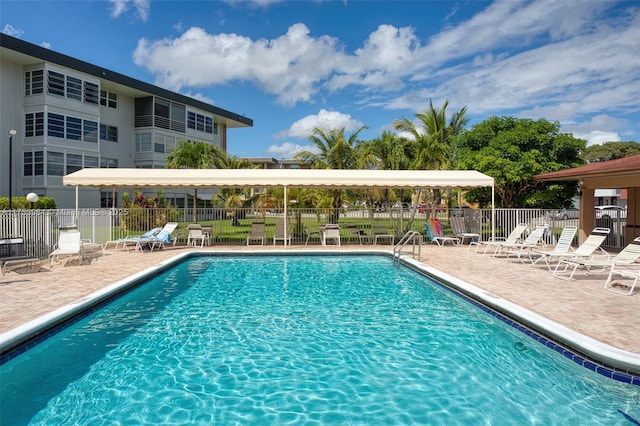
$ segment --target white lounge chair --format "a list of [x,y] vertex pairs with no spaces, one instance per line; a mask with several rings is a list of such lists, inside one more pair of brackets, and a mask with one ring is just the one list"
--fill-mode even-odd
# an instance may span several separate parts
[[265,239],[265,223],[262,221],[252,222],[250,232],[246,240],[246,245],[251,245],[252,242],[258,242],[262,245],[264,245]]
[[276,221],[274,233],[273,238],[273,245],[276,245],[277,241],[283,241],[284,246],[291,245],[291,233],[289,228],[285,234],[285,219],[277,219]]
[[[553,276],[561,279],[570,280],[573,276],[579,267],[585,268],[588,276],[596,267],[601,272],[613,269],[614,266],[627,265],[633,265],[640,257],[640,237],[637,237],[615,256],[607,256],[593,257],[586,259],[576,259],[560,260],[556,266]],[[569,270],[571,271],[568,277],[563,275]],[[559,270],[560,265],[564,265],[564,269]]]
[[[633,267],[629,265],[623,265],[614,263],[612,266],[604,286],[605,290],[625,295],[629,295],[633,294],[635,286],[640,279],[640,265],[634,265]],[[614,282],[614,276],[620,277],[621,279],[632,280],[632,282],[624,284],[617,281]]]
[[327,245],[327,241],[333,241],[337,246],[341,245],[339,225],[335,224],[326,224],[322,232],[322,245],[325,246]]
[[173,246],[175,246],[177,239],[172,236],[173,232],[177,229],[179,223],[175,222],[168,222],[158,233],[150,237],[145,239],[141,237],[136,243],[136,251],[143,251],[143,249],[148,248],[152,251],[156,248],[164,248],[166,243],[172,243]]
[[321,242],[321,231],[319,230],[309,230],[305,225],[304,230],[304,232],[306,237],[305,241],[305,245],[308,245],[309,241],[313,239],[318,239],[319,242]]
[[503,249],[506,249],[507,257],[514,253],[519,259],[532,249],[539,248],[545,244],[543,239],[548,230],[548,224],[544,224],[542,225],[537,225],[529,234],[524,241],[511,244],[505,244],[500,246],[498,250],[494,252],[494,256],[501,253]]
[[574,250],[571,245],[575,232],[573,230],[574,226],[569,226],[561,235],[556,247],[550,251],[532,251],[530,255],[532,262],[532,266],[543,260],[550,271],[554,261],[558,261],[562,259],[586,259],[595,255],[598,251],[601,255],[608,256],[607,252],[601,248],[611,229],[598,227],[594,229],[584,242]]
[[50,266],[53,267],[55,262],[60,262],[62,258],[66,258],[65,264],[69,262],[72,258],[78,258],[80,264],[83,263],[84,252],[82,242],[81,233],[77,230],[61,230],[58,241],[53,251],[49,254]]
[[514,227],[514,228],[506,238],[507,239],[501,239],[499,237],[485,241],[472,242],[469,247],[472,245],[476,245],[476,254],[480,249],[480,247],[484,247],[483,255],[489,251],[489,247],[494,249],[494,254],[501,249],[502,246],[510,244],[515,244],[521,241],[521,237],[524,232],[529,226],[525,223],[520,223]]
[[126,249],[127,245],[131,245],[136,246],[138,241],[142,239],[147,239],[151,238],[163,229],[160,227],[156,227],[140,235],[134,235],[121,238],[114,240],[110,240],[104,243],[103,247],[103,251],[105,251],[109,245],[114,245],[114,251],[116,251],[120,248],[122,250]]

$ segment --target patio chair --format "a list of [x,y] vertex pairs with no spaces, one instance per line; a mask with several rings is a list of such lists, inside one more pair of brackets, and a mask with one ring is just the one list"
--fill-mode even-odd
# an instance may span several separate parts
[[451,216],[449,219],[449,223],[451,227],[454,236],[460,238],[460,244],[464,244],[465,240],[468,239],[470,243],[474,241],[478,241],[480,238],[480,234],[468,232],[465,222],[465,218],[462,216]]
[[482,241],[474,242],[470,243],[469,248],[473,245],[477,246],[476,247],[475,253],[479,253],[480,247],[484,247],[483,253],[485,256],[489,249],[489,248],[493,248],[495,253],[502,246],[506,244],[513,244],[518,243],[521,239],[524,232],[529,226],[525,223],[520,223],[514,227],[514,228],[506,238],[507,239],[501,239],[498,237],[491,239],[487,241]]
[[324,226],[322,233],[322,245],[325,246],[327,245],[327,241],[333,241],[337,246],[341,246],[340,231],[338,224],[328,224]]
[[317,239],[320,243],[322,240],[321,236],[321,232],[318,228],[318,230],[309,230],[305,224],[304,228],[305,240],[305,245],[308,245],[309,241],[313,239]]
[[201,224],[189,224],[187,228],[188,233],[187,240],[187,246],[191,246],[195,247],[199,243],[202,248],[206,242],[207,246],[210,244],[209,235],[203,231]]
[[349,241],[351,242],[354,238],[358,239],[358,240],[361,246],[363,243],[363,239],[366,244],[368,241],[368,236],[366,232],[358,227],[358,225],[353,224],[347,226],[347,231],[349,235]]
[[168,222],[158,233],[150,237],[145,239],[141,237],[136,243],[136,251],[144,251],[146,248],[152,251],[156,248],[164,248],[166,243],[171,243],[174,247],[178,239],[172,236],[173,232],[177,229],[179,223],[175,222]]
[[[593,257],[585,259],[575,259],[560,260],[556,266],[553,275],[554,277],[566,280],[570,280],[573,276],[578,268],[582,267],[586,269],[588,275],[592,272],[594,268],[598,268],[598,272],[602,272],[613,269],[614,266],[626,265],[630,265],[637,261],[640,257],[640,237],[637,237],[616,255],[612,257],[610,255],[597,257]],[[569,269],[571,271],[568,277],[564,275]],[[564,265],[564,269],[559,270],[561,264]]]
[[276,221],[274,233],[273,238],[273,245],[276,245],[277,241],[283,241],[284,246],[291,245],[291,233],[289,228],[285,233],[285,219],[277,219]]
[[440,220],[436,218],[429,218],[425,223],[425,229],[427,236],[428,240],[432,242],[437,244],[438,246],[442,246],[448,242],[452,244],[460,244],[460,238],[444,235],[443,230],[442,224]]
[[375,245],[377,245],[379,240],[388,240],[389,244],[393,245],[395,239],[393,234],[389,232],[386,226],[382,224],[373,222],[372,225],[372,233]]
[[83,250],[81,234],[78,230],[61,230],[59,236],[58,243],[54,246],[54,250],[49,254],[50,266],[53,267],[55,262],[60,262],[62,258],[66,258],[65,265],[73,258],[78,258],[79,264],[83,263],[84,250]]
[[254,242],[259,242],[260,245],[264,245],[266,232],[265,229],[265,221],[256,221],[251,223],[251,229],[249,235],[247,236],[246,243],[247,246]]

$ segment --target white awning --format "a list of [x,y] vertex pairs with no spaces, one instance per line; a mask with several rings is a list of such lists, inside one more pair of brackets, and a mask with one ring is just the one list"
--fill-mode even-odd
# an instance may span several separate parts
[[114,187],[193,188],[254,187],[274,187],[283,186],[291,188],[311,187],[316,188],[368,188],[375,187],[398,188],[456,188],[493,187],[494,179],[477,171],[461,170],[443,171],[423,170],[347,170],[325,169],[167,169],[85,168],[62,177],[64,185],[100,187]]

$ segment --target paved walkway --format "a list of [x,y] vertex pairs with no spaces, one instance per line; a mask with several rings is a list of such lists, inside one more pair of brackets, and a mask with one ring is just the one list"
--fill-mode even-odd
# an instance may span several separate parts
[[[466,247],[425,245],[421,249],[421,262],[467,282],[592,338],[615,347],[640,354],[640,290],[630,297],[605,291],[603,287],[606,274],[593,274],[588,277],[582,271],[577,274],[578,278],[569,282],[555,279],[545,267],[532,267],[510,259],[489,257],[467,252]],[[49,312],[85,297],[97,290],[137,272],[158,264],[188,249],[184,247],[175,247],[152,252],[110,252],[83,265],[74,262],[66,266],[58,265],[51,268],[45,262],[37,273],[23,270],[14,271],[0,277],[0,334]],[[390,246],[344,246],[340,249],[372,249],[391,250]],[[206,250],[247,250],[245,246],[213,246]],[[323,248],[316,246],[295,246],[289,249],[310,250],[336,250],[330,247]],[[257,250],[274,249],[273,245],[251,246]]]

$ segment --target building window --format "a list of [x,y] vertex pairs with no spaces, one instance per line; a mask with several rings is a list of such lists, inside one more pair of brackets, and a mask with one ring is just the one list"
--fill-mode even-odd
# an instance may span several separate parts
[[100,101],[99,96],[99,87],[97,84],[84,81],[84,102],[97,105]]
[[115,93],[109,92],[105,90],[100,90],[100,105],[109,107],[110,108],[117,108],[117,94]]
[[100,168],[117,168],[118,166],[118,160],[116,159],[102,158],[100,160]]
[[114,142],[118,142],[118,128],[114,126],[105,125],[101,124],[100,127],[100,139],[105,141]]
[[47,152],[47,175],[52,176],[64,176],[64,154],[60,152]]
[[212,117],[206,116],[192,112],[187,112],[187,125],[189,129],[191,129],[211,134],[214,133],[214,125]]
[[37,151],[35,152],[25,152],[23,155],[23,172],[24,176],[42,176],[44,167],[43,162],[43,151]]
[[82,159],[83,161],[82,155],[74,154],[67,154],[66,173],[68,174],[79,170],[82,169]]
[[218,123],[214,123],[213,126],[213,133],[217,135],[218,133]]
[[137,133],[135,139],[135,152],[152,152],[152,142],[151,133]]
[[48,73],[48,86],[47,84],[49,94],[61,96],[65,97],[65,77],[63,74],[59,73],[49,70]]
[[[114,202],[114,197],[113,199],[114,193],[111,191],[101,191],[101,208],[110,208],[114,207],[113,200]],[[115,193],[115,198],[117,201],[117,193]]]
[[87,168],[98,168],[99,166],[99,158],[95,156],[86,156],[85,154],[84,161],[84,167]]
[[36,113],[29,113],[25,114],[25,137],[44,136],[44,112],[38,112]]
[[72,99],[79,101],[82,101],[83,97],[82,80],[74,77],[68,76],[66,78],[66,94],[67,98]]
[[72,140],[82,140],[82,120],[78,118],[72,117],[66,117],[66,138]]
[[85,142],[96,143],[98,142],[98,123],[94,121],[88,120],[83,120],[83,139]]
[[43,94],[43,70],[25,71],[25,96],[39,94]]
[[47,135],[51,137],[55,137],[64,138],[64,116],[60,114],[52,113],[48,113],[47,128]]

